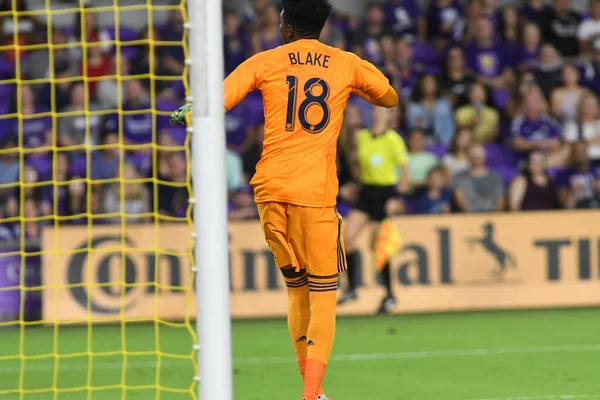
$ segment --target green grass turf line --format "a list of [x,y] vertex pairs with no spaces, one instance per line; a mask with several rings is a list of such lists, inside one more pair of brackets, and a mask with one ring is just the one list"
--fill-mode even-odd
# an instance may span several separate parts
[[[600,400],[600,309],[489,312],[397,316],[339,318],[334,356],[343,359],[331,362],[324,384],[327,393],[335,400],[457,400],[500,399],[523,396],[598,395]],[[301,385],[284,319],[261,321],[236,321],[233,325],[235,400],[299,400]],[[103,357],[94,357],[93,385],[119,384],[121,355]],[[73,387],[85,385],[87,357],[60,360],[59,383],[60,387]],[[128,372],[128,385],[153,384],[156,357],[152,355],[128,357],[133,364]],[[185,389],[189,384],[193,372],[185,361],[171,360],[165,362],[161,379],[164,386]],[[27,388],[31,389],[51,386],[53,360],[28,360],[25,380]],[[46,327],[34,327],[26,330],[25,349],[28,355],[52,353],[52,330]],[[127,327],[129,351],[153,351],[155,342],[153,325],[132,324]],[[120,351],[120,326],[108,325],[93,327],[94,352]],[[59,348],[62,354],[84,351],[87,327],[61,327],[59,333]],[[161,349],[166,352],[185,354],[191,345],[184,329],[161,327]],[[19,361],[0,359],[0,390],[17,387],[19,373]],[[0,357],[18,354],[19,330],[12,328],[0,329]],[[468,350],[529,349],[547,346],[554,351],[474,354]],[[352,355],[387,354],[401,354],[400,358],[353,360]],[[128,399],[147,399],[156,397],[154,390],[128,391]],[[110,400],[120,397],[119,390],[93,393],[93,400]],[[59,400],[73,400],[85,398],[85,393],[60,394]],[[26,400],[52,399],[51,394],[25,396]],[[166,400],[182,399],[186,396],[162,393],[160,398]],[[17,400],[19,396],[0,396],[0,400]],[[402,357],[406,353],[418,353],[416,357]],[[267,361],[251,364],[250,359]]]

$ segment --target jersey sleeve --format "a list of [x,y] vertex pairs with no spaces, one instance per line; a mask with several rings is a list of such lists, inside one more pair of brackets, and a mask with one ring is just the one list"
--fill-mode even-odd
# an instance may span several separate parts
[[356,56],[353,57],[356,57],[353,64],[352,85],[353,89],[356,89],[375,99],[380,99],[386,94],[390,86],[389,81],[375,66],[367,61],[360,59]]
[[231,110],[235,106],[250,92],[258,88],[263,74],[263,67],[261,64],[262,53],[250,58],[235,69],[224,81],[224,105],[227,111]]

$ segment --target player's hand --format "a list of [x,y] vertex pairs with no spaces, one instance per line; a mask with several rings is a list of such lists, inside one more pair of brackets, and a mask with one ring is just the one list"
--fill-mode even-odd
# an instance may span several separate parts
[[170,125],[172,126],[178,123],[185,125],[186,125],[186,116],[191,110],[191,103],[187,103],[172,114],[170,118]]

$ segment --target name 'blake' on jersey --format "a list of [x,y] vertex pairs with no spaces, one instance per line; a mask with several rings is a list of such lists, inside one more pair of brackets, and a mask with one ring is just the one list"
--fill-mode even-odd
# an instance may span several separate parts
[[304,65],[317,66],[325,68],[329,68],[328,65],[330,58],[330,56],[317,53],[308,52],[304,53],[298,52],[293,53],[288,53],[289,60],[291,65]]
[[302,39],[255,55],[242,64],[226,78],[224,85],[226,110],[230,110],[250,92],[256,89],[260,90],[263,98],[265,118],[263,152],[251,182],[257,204],[272,201],[310,207],[329,207],[335,205],[338,188],[336,165],[337,141],[348,97],[353,91],[358,90],[376,99],[385,95],[389,86],[388,79],[372,65],[353,54],[323,44],[316,40]]

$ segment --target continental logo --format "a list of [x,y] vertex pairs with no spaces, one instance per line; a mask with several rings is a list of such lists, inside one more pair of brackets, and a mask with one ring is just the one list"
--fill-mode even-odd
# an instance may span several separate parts
[[[184,290],[182,286],[182,269],[179,257],[167,254],[158,254],[154,252],[146,252],[140,253],[135,251],[136,245],[128,236],[122,237],[118,235],[104,235],[95,237],[88,243],[87,239],[81,242],[75,249],[74,254],[68,262],[67,277],[68,288],[73,298],[81,308],[102,314],[115,314],[128,311],[143,295],[152,296],[157,290],[157,283],[161,283],[171,286],[170,292],[180,292]],[[102,247],[117,248],[123,243],[127,246],[121,251],[101,252]],[[94,263],[90,262],[90,254],[95,254]],[[164,282],[165,274],[168,281]]]

